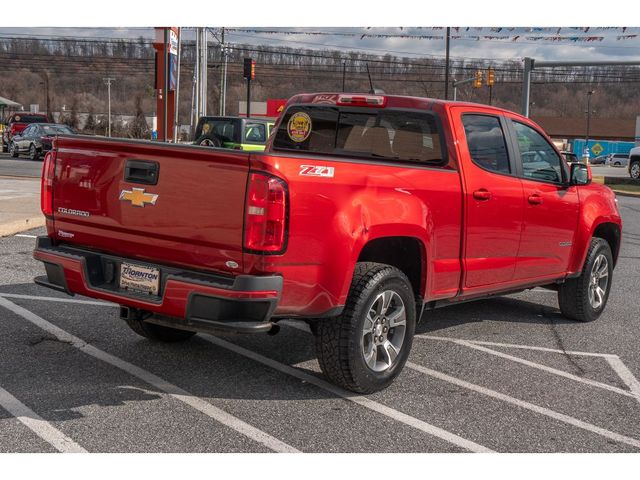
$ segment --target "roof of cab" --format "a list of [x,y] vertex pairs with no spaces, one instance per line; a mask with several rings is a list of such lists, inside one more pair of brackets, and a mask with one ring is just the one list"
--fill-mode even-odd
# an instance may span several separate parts
[[446,109],[453,107],[460,107],[472,109],[477,111],[501,113],[507,112],[518,117],[525,118],[518,113],[497,107],[478,103],[454,101],[434,98],[407,96],[390,95],[379,93],[373,94],[361,92],[317,92],[315,93],[304,93],[296,95],[290,98],[287,105],[303,103],[327,104],[325,105],[335,104],[339,96],[384,96],[387,100],[387,107],[423,108],[432,109],[436,106]]

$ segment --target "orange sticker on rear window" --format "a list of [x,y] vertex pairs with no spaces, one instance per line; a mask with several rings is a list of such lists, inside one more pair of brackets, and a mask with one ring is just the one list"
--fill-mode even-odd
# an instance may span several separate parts
[[289,120],[287,128],[288,134],[291,140],[299,143],[305,141],[310,135],[312,127],[312,122],[310,116],[303,112],[298,112],[293,114]]

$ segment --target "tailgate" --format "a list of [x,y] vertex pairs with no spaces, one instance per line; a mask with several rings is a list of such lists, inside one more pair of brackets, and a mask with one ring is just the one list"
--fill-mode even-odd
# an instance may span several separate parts
[[154,263],[189,267],[193,269],[238,272],[242,267],[242,242],[245,194],[249,163],[248,154],[207,148],[150,142],[74,137],[58,137],[55,176],[53,185],[54,237],[61,242]]

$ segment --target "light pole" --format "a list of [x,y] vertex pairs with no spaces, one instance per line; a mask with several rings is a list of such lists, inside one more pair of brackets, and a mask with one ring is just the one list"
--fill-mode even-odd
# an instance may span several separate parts
[[446,50],[445,55],[445,83],[444,88],[445,86],[444,94],[445,100],[448,100],[449,79],[450,61],[450,27],[446,27],[445,50]]
[[111,137],[111,82],[116,80],[114,79],[116,78],[106,77],[108,78],[103,78],[104,83],[107,85],[108,91],[108,137]]

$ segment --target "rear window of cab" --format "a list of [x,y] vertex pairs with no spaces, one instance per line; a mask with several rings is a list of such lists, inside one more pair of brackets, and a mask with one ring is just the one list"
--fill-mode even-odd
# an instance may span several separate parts
[[369,108],[350,108],[322,105],[294,105],[287,110],[278,128],[273,143],[274,150],[353,157],[382,161],[394,161],[444,167],[448,164],[442,134],[437,117],[429,112],[406,111],[402,110]]

